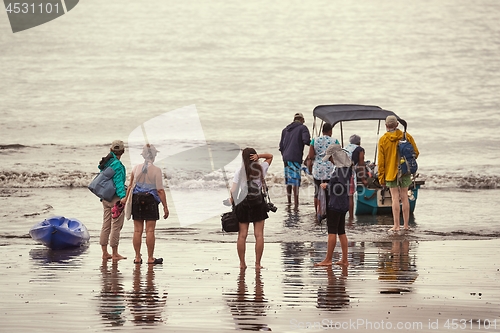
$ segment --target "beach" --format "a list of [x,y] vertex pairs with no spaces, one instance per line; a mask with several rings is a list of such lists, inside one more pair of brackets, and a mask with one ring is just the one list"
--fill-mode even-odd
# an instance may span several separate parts
[[[4,248],[1,297],[2,331],[45,332],[100,332],[110,330],[134,331],[146,327],[161,331],[196,332],[200,331],[221,332],[235,330],[257,330],[281,332],[319,332],[352,321],[357,322],[354,330],[351,323],[348,330],[359,332],[373,332],[368,323],[396,331],[449,331],[445,324],[466,321],[464,331],[479,332],[490,322],[489,331],[498,331],[500,289],[497,282],[500,274],[498,264],[499,240],[479,241],[443,241],[438,244],[410,242],[410,251],[394,251],[399,241],[379,243],[350,244],[351,267],[313,268],[313,261],[319,261],[324,255],[325,243],[304,244],[298,243],[265,243],[265,267],[259,271],[250,266],[242,273],[238,267],[234,242],[217,243],[172,241],[157,243],[157,253],[161,253],[165,260],[163,265],[134,265],[131,260],[132,250],[125,248],[126,239],[121,245],[129,259],[113,263],[100,261],[100,247],[95,243],[81,253],[74,255],[55,254],[39,245],[15,245]],[[430,323],[439,322],[438,329],[429,329]],[[468,253],[457,258],[456,252]],[[483,248],[491,248],[485,256]]]
[[[0,306],[2,318],[2,331],[45,332],[99,332],[111,330],[130,331],[149,328],[155,331],[194,332],[202,331],[219,332],[238,330],[256,330],[282,332],[314,332],[339,329],[358,332],[372,332],[376,330],[409,332],[430,331],[447,331],[460,324],[461,330],[473,332],[500,330],[499,304],[500,296],[500,268],[497,258],[500,253],[499,238],[472,236],[470,240],[450,235],[439,240],[430,238],[415,221],[411,234],[387,235],[386,225],[373,224],[361,234],[355,230],[364,227],[356,220],[347,230],[349,241],[349,267],[314,267],[314,263],[322,260],[326,250],[326,236],[320,227],[313,224],[308,204],[295,215],[298,225],[291,222],[285,201],[277,197],[278,212],[266,222],[266,239],[262,269],[254,269],[253,239],[250,231],[247,247],[247,270],[239,270],[236,249],[236,234],[221,233],[219,219],[215,218],[189,227],[180,227],[175,219],[175,208],[172,206],[172,219],[158,221],[156,255],[164,258],[164,265],[133,265],[132,228],[131,221],[126,221],[121,237],[120,253],[129,258],[118,261],[102,261],[98,237],[100,225],[100,203],[87,189],[63,190],[44,189],[24,193],[25,198],[1,197],[6,202],[34,201],[36,195],[53,204],[50,212],[30,210],[35,206],[22,208],[29,216],[13,220],[17,226],[2,234],[1,285]],[[49,214],[66,214],[65,209],[71,210],[85,222],[91,234],[90,244],[81,248],[53,251],[33,241],[26,233],[31,224]],[[310,232],[301,239],[295,234],[310,223]],[[336,248],[334,262],[341,255]]]

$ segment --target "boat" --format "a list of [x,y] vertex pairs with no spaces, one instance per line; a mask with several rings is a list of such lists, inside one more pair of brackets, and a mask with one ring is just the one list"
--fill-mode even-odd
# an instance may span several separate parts
[[54,216],[36,224],[29,230],[29,234],[33,239],[54,250],[57,250],[85,245],[89,242],[90,236],[88,231],[84,224],[78,220],[73,218],[69,219],[62,216]]
[[[316,106],[313,110],[314,123],[313,124],[313,136],[315,132],[317,118],[321,120],[321,125],[317,127],[317,134],[318,136],[324,122],[330,123],[334,127],[338,124],[340,128],[341,140],[341,145],[344,146],[343,126],[343,122],[370,120],[378,121],[378,127],[377,136],[380,132],[380,129],[382,121],[385,129],[385,120],[388,115],[395,115],[399,122],[404,128],[405,133],[407,129],[407,122],[398,116],[395,112],[383,109],[379,106],[350,104],[335,104],[333,105],[322,105]],[[354,213],[357,215],[377,215],[392,214],[392,199],[389,190],[379,186],[375,178],[365,186],[359,181],[356,188]],[[412,175],[413,182],[409,189],[410,209],[410,213],[414,212],[420,187],[425,184],[425,180],[417,180],[418,174]],[[376,165],[376,152],[373,164]]]

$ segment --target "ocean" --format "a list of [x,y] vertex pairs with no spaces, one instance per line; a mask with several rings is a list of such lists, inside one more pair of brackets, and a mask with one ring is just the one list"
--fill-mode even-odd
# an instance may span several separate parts
[[[236,156],[240,148],[253,147],[259,152],[272,152],[275,158],[268,179],[269,185],[279,187],[283,184],[281,157],[278,148],[281,130],[292,121],[294,112],[302,112],[311,131],[313,126],[312,108],[322,104],[359,104],[376,105],[395,112],[408,122],[408,132],[414,136],[420,151],[419,178],[427,181],[420,194],[421,200],[439,201],[442,210],[451,205],[441,197],[470,195],[478,205],[465,213],[472,222],[475,212],[491,209],[498,188],[500,168],[498,99],[496,95],[500,85],[498,53],[500,46],[498,41],[500,5],[493,1],[429,1],[409,4],[396,1],[374,1],[349,4],[343,1],[278,1],[271,3],[258,0],[228,4],[219,0],[208,3],[161,1],[125,4],[119,1],[100,2],[87,0],[59,19],[13,35],[6,15],[0,21],[1,92],[0,185],[4,194],[15,189],[53,188],[55,192],[70,188],[84,188],[95,175],[98,161],[105,155],[112,140],[122,139],[131,147],[123,160],[129,172],[138,155],[129,139],[137,129],[177,110],[179,116],[175,122],[158,122],[153,141],[168,150],[186,151],[212,141],[224,156],[222,166]],[[167,169],[168,162],[157,160],[165,170],[165,181],[171,189],[224,191],[226,184],[220,169],[207,177],[196,170],[196,165],[207,165],[206,154],[189,154],[176,165],[194,165],[189,170]],[[344,136],[359,133],[368,159],[373,161],[378,136],[376,123],[344,123]],[[183,110],[194,111],[195,121],[182,122]],[[428,209],[419,201],[416,217]],[[484,223],[489,227],[495,220],[493,212]],[[454,207],[448,221],[463,207]],[[337,127],[333,136],[341,136]]]

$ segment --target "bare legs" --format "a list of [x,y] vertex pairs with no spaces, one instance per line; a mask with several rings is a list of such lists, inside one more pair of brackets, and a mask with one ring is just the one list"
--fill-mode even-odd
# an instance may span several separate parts
[[255,263],[255,267],[260,269],[262,267],[261,264],[261,260],[264,248],[264,221],[254,222],[254,234],[256,243],[255,244],[255,256],[256,258]]
[[294,208],[298,208],[299,202],[299,186],[291,185],[287,185],[287,194],[288,204],[291,204],[291,200],[292,192],[293,190],[294,204]]
[[141,252],[142,236],[144,228],[144,223],[146,223],[146,244],[147,248],[148,258],[147,262],[152,264],[155,260],[154,256],[155,240],[155,232],[156,222],[155,220],[149,221],[140,221],[134,220],[134,224],[133,245],[135,253],[135,261],[133,261],[137,263],[141,262]]
[[328,234],[327,245],[327,250],[325,259],[319,263],[316,263],[315,266],[332,266],[333,253],[336,245],[337,235],[335,234]]
[[[337,234],[328,234],[327,247],[327,251],[326,256],[324,260],[320,262],[315,264],[315,266],[332,266],[333,254],[336,244],[337,238]],[[348,240],[346,234],[338,235],[341,246],[342,256],[341,260],[338,261],[334,264],[339,265],[348,266],[348,258],[347,260],[348,252]]]
[[[410,210],[408,194],[408,187],[404,188],[395,187],[390,189],[392,200],[392,209],[394,226],[389,231],[396,231],[400,230],[400,217],[401,209],[402,208],[403,217],[404,223],[404,229],[407,230],[409,229],[409,220]],[[401,208],[400,207],[400,201],[401,203]]]
[[107,245],[103,245],[101,246],[102,250],[102,258],[103,260],[107,260],[112,258],[112,255],[108,252]]
[[[264,246],[264,221],[260,221],[258,222],[254,222],[255,249],[255,268],[261,268],[261,259],[263,254]],[[238,255],[240,262],[240,268],[244,269],[247,267],[245,259],[246,247],[246,241],[249,227],[249,223],[239,223],[239,229],[237,243],[237,249]]]
[[352,221],[354,217],[354,212],[353,214],[354,208],[354,195],[349,194],[349,220]]

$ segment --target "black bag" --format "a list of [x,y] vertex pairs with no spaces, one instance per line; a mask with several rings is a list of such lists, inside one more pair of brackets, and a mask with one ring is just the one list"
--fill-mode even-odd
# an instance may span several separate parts
[[233,208],[233,210],[229,212],[227,212],[221,215],[221,221],[222,229],[226,232],[238,232],[239,230],[239,222],[236,215],[236,214]]

